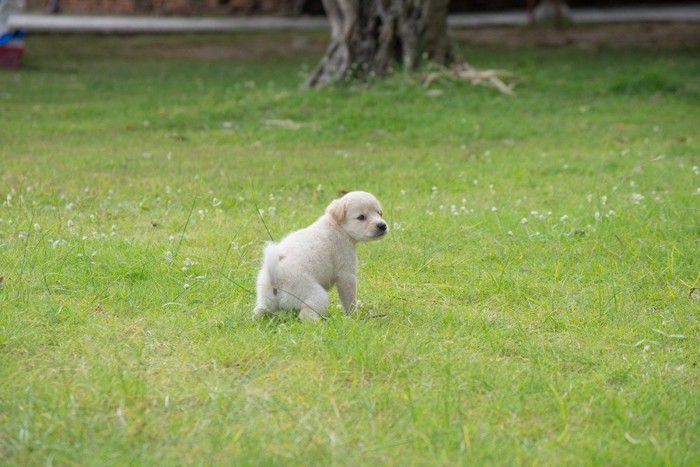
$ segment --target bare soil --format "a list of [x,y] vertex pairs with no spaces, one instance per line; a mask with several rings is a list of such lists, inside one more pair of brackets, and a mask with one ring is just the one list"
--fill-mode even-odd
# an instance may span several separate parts
[[700,23],[644,23],[572,26],[560,28],[534,28],[498,27],[463,29],[453,31],[453,35],[460,43],[474,45],[501,48],[564,47],[572,47],[584,50],[613,49],[628,49],[657,50],[683,48],[700,48]]
[[[645,23],[641,24],[626,24],[571,26],[560,29],[552,28],[506,27],[468,28],[451,30],[451,34],[460,45],[500,48],[536,48],[541,47],[564,48],[574,48],[582,50],[619,49],[662,50],[681,48],[700,48],[700,23]],[[323,31],[289,32],[277,31],[206,35],[192,35],[190,40],[183,40],[177,36],[164,35],[145,39],[139,36],[121,36],[116,39],[120,44],[115,53],[120,55],[137,57],[170,58],[174,59],[182,57],[210,60],[234,60],[281,59],[323,54],[328,44],[328,34]]]

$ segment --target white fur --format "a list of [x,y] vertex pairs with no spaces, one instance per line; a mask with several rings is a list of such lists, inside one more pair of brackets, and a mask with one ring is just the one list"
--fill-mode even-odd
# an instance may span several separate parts
[[336,284],[343,307],[349,311],[356,303],[356,277],[357,259],[355,249],[355,243],[376,240],[383,237],[388,231],[379,203],[374,196],[367,192],[355,191],[333,201],[326,209],[326,213],[309,227],[291,233],[278,244],[269,242],[264,249],[262,267],[257,278],[257,302],[252,316],[260,317],[282,309],[299,310],[299,319],[313,321],[328,315],[328,290]]

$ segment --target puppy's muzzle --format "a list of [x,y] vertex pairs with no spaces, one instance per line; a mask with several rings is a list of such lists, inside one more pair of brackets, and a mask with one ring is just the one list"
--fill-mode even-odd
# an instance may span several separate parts
[[381,222],[376,225],[377,230],[376,237],[380,237],[386,234],[388,230],[388,226],[385,222]]

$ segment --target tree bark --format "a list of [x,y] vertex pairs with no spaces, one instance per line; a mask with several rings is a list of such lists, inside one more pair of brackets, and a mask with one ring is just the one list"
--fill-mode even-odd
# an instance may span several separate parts
[[320,87],[336,81],[368,80],[376,76],[385,76],[396,66],[406,70],[415,70],[426,58],[445,65],[460,61],[458,52],[447,34],[447,14],[449,0],[323,0],[323,4],[331,25],[331,40],[324,57],[305,82],[308,87]]

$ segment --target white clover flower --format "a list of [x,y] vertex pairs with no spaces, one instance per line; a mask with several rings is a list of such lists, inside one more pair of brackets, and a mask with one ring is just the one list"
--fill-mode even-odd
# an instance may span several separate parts
[[696,166],[694,166],[693,165],[692,170],[695,175],[700,175],[700,167]]
[[496,212],[498,210],[497,207],[496,208],[495,206],[491,208],[492,213],[493,212]]
[[522,225],[523,223],[523,225],[528,223],[528,219],[526,218],[522,218],[520,222]]
[[632,203],[637,205],[641,203],[644,199],[644,196],[638,193],[633,193],[630,198],[632,202]]
[[605,206],[608,198],[605,194],[604,196],[601,197],[601,203],[604,207]]
[[600,212],[596,212],[594,216],[594,218],[597,220],[595,221],[599,221],[601,217],[601,213]]
[[183,285],[184,290],[185,289],[191,288],[190,287],[190,285],[186,283]]
[[173,261],[173,256],[172,252],[168,250],[169,251],[165,251],[163,256],[166,261]]
[[218,207],[222,202],[218,199],[216,197],[212,199],[212,204],[214,207]]
[[183,265],[186,266],[192,266],[196,264],[196,262],[188,257],[183,260]]
[[561,216],[559,220],[560,222],[564,222],[568,220],[569,218],[569,216],[568,215],[564,215],[562,216]]
[[34,224],[34,229],[36,232],[40,232],[41,228],[39,224],[37,223]]

